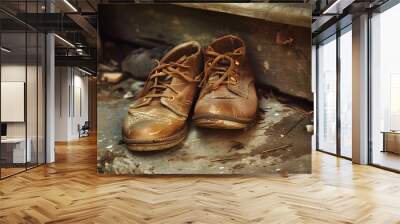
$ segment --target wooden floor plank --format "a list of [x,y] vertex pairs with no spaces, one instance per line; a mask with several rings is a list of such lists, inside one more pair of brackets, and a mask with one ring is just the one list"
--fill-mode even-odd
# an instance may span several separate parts
[[318,152],[313,152],[313,175],[291,175],[287,178],[278,176],[256,177],[221,177],[199,176],[180,177],[168,176],[144,177],[112,176],[98,176],[96,172],[96,138],[91,137],[66,144],[56,144],[56,163],[40,167],[0,181],[0,223],[211,223],[400,223],[400,175],[372,167],[355,165],[348,161]]

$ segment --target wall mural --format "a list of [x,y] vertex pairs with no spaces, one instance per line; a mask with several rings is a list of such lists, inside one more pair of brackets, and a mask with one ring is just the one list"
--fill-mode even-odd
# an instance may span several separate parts
[[143,4],[117,5],[105,4],[99,5],[99,33],[100,37],[98,95],[98,172],[102,174],[232,174],[311,173],[311,145],[313,106],[311,88],[311,10],[308,4],[285,4],[263,3],[235,4],[229,3],[207,4]]

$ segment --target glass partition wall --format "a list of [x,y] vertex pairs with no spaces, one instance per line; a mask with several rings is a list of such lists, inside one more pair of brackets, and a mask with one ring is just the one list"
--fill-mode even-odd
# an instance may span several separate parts
[[[45,68],[45,35],[41,32],[17,19],[10,14],[0,11],[0,43],[1,51],[0,64],[1,68],[0,79],[1,84],[0,87],[1,92],[0,103],[1,138],[0,151],[0,178],[2,179],[15,174],[45,163]],[[34,13],[44,9],[38,5],[40,1],[28,2],[24,1],[18,1],[18,8],[25,12]]]
[[372,15],[371,22],[371,66],[370,89],[370,138],[371,142],[370,149],[370,163],[377,166],[397,171],[400,171],[400,102],[399,98],[400,94],[400,64],[399,60],[400,44],[400,31],[397,24],[400,20],[400,3],[386,10]]
[[351,24],[332,36],[321,42],[317,46],[316,56],[317,58],[317,101],[317,150],[349,159],[352,157],[352,100],[352,45]]
[[[369,42],[368,75],[369,84],[368,99],[369,114],[368,131],[369,164],[400,173],[400,99],[400,65],[398,55],[400,51],[400,31],[397,27],[400,20],[400,4],[396,1],[388,1],[369,12],[368,38]],[[350,159],[352,154],[352,45],[351,25],[339,31],[334,36],[317,45],[317,74],[317,125],[317,149],[326,152]]]

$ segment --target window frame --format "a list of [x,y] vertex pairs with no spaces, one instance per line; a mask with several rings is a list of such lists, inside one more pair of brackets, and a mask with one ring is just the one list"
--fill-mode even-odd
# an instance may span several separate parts
[[367,71],[368,83],[368,123],[368,157],[367,159],[368,165],[379,168],[385,170],[397,173],[400,173],[400,170],[377,164],[373,162],[373,132],[372,128],[373,120],[372,122],[373,117],[372,108],[373,103],[372,100],[372,75],[373,77],[372,70],[372,53],[373,55],[372,47],[373,43],[372,32],[372,21],[374,14],[378,14],[383,13],[388,10],[397,5],[400,4],[400,0],[388,0],[388,1],[376,8],[372,9],[368,11],[368,29],[367,33],[368,45],[368,63],[367,61],[368,67]]
[[[316,45],[316,89],[316,115],[316,151],[322,152],[328,154],[348,160],[352,160],[352,158],[342,155],[341,144],[341,121],[340,112],[341,112],[340,108],[341,100],[340,93],[341,71],[340,62],[341,58],[340,51],[340,40],[341,36],[348,32],[352,31],[352,22],[339,29],[334,33],[324,39],[318,41]],[[318,90],[319,92],[320,83],[319,76],[320,78],[319,69],[320,65],[319,64],[319,52],[318,50],[322,42],[336,41],[336,102],[336,149],[335,153],[329,152],[325,150],[320,148],[319,139],[319,128],[320,124],[319,119],[319,109],[318,105],[319,99],[319,95]]]

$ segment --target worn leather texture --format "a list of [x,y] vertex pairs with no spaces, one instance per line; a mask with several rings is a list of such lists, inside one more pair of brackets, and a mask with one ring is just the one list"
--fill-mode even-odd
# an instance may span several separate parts
[[185,126],[194,101],[198,91],[198,86],[202,69],[202,50],[199,42],[191,41],[177,46],[171,50],[160,60],[159,65],[150,72],[146,83],[137,100],[129,109],[123,124],[123,132],[124,138],[130,142],[141,143],[153,143],[168,140],[184,130],[186,131]]
[[251,70],[246,55],[246,48],[243,40],[236,36],[228,35],[217,39],[210,44],[205,51],[204,77],[202,81],[202,88],[194,110],[194,119],[207,118],[226,120],[242,123],[247,123],[251,121],[255,118],[257,109],[257,96],[254,81],[254,75]]

